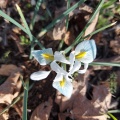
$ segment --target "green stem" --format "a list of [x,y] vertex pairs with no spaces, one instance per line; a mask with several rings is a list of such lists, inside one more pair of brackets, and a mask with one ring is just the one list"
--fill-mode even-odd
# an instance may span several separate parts
[[102,6],[105,0],[101,0],[99,4],[94,12],[91,17],[87,24],[85,26],[81,33],[79,34],[75,40],[71,45],[70,47],[69,45],[69,47],[65,49],[65,53],[67,53],[77,44],[79,44],[77,43],[83,41],[81,40],[80,40],[83,35],[85,31],[91,23],[100,9]]

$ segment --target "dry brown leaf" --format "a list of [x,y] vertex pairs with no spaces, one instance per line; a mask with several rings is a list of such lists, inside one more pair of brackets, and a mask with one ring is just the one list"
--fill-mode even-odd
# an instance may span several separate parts
[[66,120],[66,116],[67,118],[66,114],[62,113],[59,113],[58,115],[58,119],[61,120]]
[[[94,87],[93,96],[93,100],[88,100],[85,95],[86,94],[86,90],[87,86],[86,81],[81,87],[81,84],[77,85],[79,84],[77,82],[72,85],[76,88],[73,89],[76,89],[73,93],[72,97],[70,99],[66,99],[65,97],[56,96],[56,100],[57,104],[59,104],[61,114],[64,111],[70,111],[68,116],[68,113],[69,112],[64,113],[64,115],[60,114],[59,113],[59,118],[67,116],[71,117],[70,118],[78,120],[107,120],[106,116],[101,114],[101,113],[105,114],[108,109],[110,104],[111,98],[111,94],[106,86],[102,85],[101,85]],[[61,115],[63,116],[60,116]]]
[[115,40],[111,40],[110,42],[110,46],[114,52],[118,54],[119,56],[120,54],[120,38],[119,38]]
[[0,0],[0,8],[6,8],[6,6],[8,2],[8,0]]
[[[91,23],[85,31],[84,37],[85,36],[86,36],[93,32],[97,23],[99,15],[99,11]],[[87,38],[90,39],[90,37]]]
[[[0,116],[0,120],[8,120],[9,115],[8,112],[6,112],[1,115]],[[0,112],[4,109],[0,104]]]
[[19,69],[18,68],[17,66],[12,64],[7,64],[9,65],[2,65],[0,68],[0,75],[7,76],[8,76],[13,72]]
[[48,120],[51,110],[52,106],[53,102],[52,104],[52,100],[50,97],[49,100],[46,102],[40,104],[33,112],[31,116],[30,120]]
[[[91,14],[93,10],[88,6],[84,4],[85,5],[79,6],[81,7],[73,11],[69,14],[69,27],[67,32],[66,29],[66,18],[63,18],[59,23],[55,25],[53,31],[51,31],[47,33],[48,37],[49,37],[54,40],[64,40],[67,45],[70,45],[78,35],[83,29],[85,26],[90,17]],[[98,13],[93,21],[86,30],[85,33],[85,35],[87,35],[91,33],[95,28],[95,26],[97,22],[98,18]],[[66,7],[64,7],[56,11],[55,16],[55,18],[66,10]]]
[[20,89],[22,85],[21,81],[18,81],[18,80],[20,76],[20,72],[15,72],[11,74],[5,82],[1,85],[0,86],[0,103],[4,103],[8,105],[9,104],[11,104],[12,100],[16,97],[17,97],[20,91]]

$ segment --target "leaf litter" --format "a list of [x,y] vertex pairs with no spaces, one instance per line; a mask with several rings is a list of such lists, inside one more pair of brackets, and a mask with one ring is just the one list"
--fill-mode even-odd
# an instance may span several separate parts
[[[17,67],[18,66],[11,64],[7,64],[9,65],[2,65],[1,69],[0,67],[0,72],[1,74],[0,75],[8,76],[8,77],[4,83],[0,85],[0,109],[1,107],[0,112],[2,112],[3,108],[2,106],[5,105],[10,105],[12,103],[13,99],[17,97],[19,95],[22,85],[22,83],[19,79],[19,78],[21,74],[21,70],[22,72],[21,68]],[[3,120],[1,119],[5,120],[8,119],[3,115],[5,114],[9,114],[7,113],[3,113],[1,117],[3,116],[4,117],[0,119]]]
[[[69,26],[67,32],[66,29],[66,18],[64,18],[58,23],[57,23],[53,29],[54,30],[47,33],[48,37],[50,37],[50,39],[55,40],[64,40],[64,42],[68,45],[70,45],[80,32],[81,32],[88,21],[92,12],[93,12],[93,9],[90,7],[84,4],[85,5],[80,6],[80,7],[73,11],[69,14]],[[89,26],[85,31],[84,36],[86,36],[94,31],[96,25],[98,20],[99,13],[98,13],[92,22]],[[62,8],[56,11],[55,14],[55,18],[61,14],[66,10],[66,7],[62,7]],[[90,38],[89,36],[88,40]]]
[[[33,88],[29,93],[30,94],[32,99],[28,99],[28,105],[30,109],[30,113],[28,108],[28,116],[30,116],[31,120],[34,119],[36,115],[38,120],[42,118],[42,114],[40,113],[44,113],[43,115],[45,119],[52,119],[55,117],[50,115],[55,114],[59,120],[66,120],[67,118],[79,120],[97,120],[106,120],[106,116],[104,116],[108,110],[109,106],[110,108],[111,95],[109,91],[108,86],[102,85],[93,85],[93,95],[92,100],[90,100],[86,97],[86,93],[89,82],[89,75],[94,75],[92,74],[98,75],[100,70],[108,71],[107,75],[108,73],[109,75],[109,71],[114,71],[113,67],[106,67],[92,66],[94,67],[90,67],[86,74],[82,76],[78,76],[78,77],[73,83],[74,87],[73,96],[69,100],[61,95],[58,91],[55,95],[55,90],[54,90],[48,86],[52,85],[50,81],[52,80],[55,75],[55,74],[50,75],[47,79],[42,82],[36,83],[35,84]],[[69,23],[70,25],[68,30],[66,33],[65,24],[65,19],[64,19],[58,24],[53,28],[53,30],[47,38],[48,39],[48,37],[53,40],[59,40],[64,39],[64,40],[67,45],[70,45],[76,37],[80,31],[81,31],[88,20],[93,10],[85,5],[81,9],[77,9],[70,14],[69,19]],[[111,61],[119,62],[119,58],[118,54],[119,50],[119,27],[117,27],[113,33],[113,29],[110,29],[100,33],[99,32],[100,36],[97,36],[97,39],[95,39],[97,43],[98,47],[98,56],[96,61],[100,61],[113,62]],[[3,84],[2,83],[0,87],[4,88],[1,90],[0,88],[0,94],[2,90],[2,93],[3,97],[1,102],[0,108],[1,110],[5,107],[1,106],[4,104],[7,105],[11,103],[15,97],[17,97],[21,89],[21,84],[19,80],[20,74],[21,76],[21,72],[15,72],[18,67],[14,65],[10,65],[10,67],[9,64],[0,67],[0,75],[7,76],[8,76],[8,78]],[[41,69],[41,66],[35,65],[33,61],[29,62],[31,60],[28,60],[29,64],[26,64],[25,75],[26,76],[28,77],[30,73],[31,73],[37,69]],[[13,60],[14,63],[14,61],[21,62],[20,64],[25,64],[20,61],[20,54],[16,53],[21,51],[18,47],[17,45],[17,47],[19,51],[15,52],[14,51],[15,56]],[[58,46],[59,43],[51,42],[45,42],[48,40],[44,41],[42,42],[47,46]],[[95,22],[91,23],[92,28],[89,28],[88,32],[85,34],[89,34],[95,27],[95,23],[97,22],[97,15],[95,21]],[[36,23],[35,29],[38,31],[38,25],[42,22],[38,20]],[[12,31],[18,36],[15,39],[20,36],[23,33],[18,31],[18,32]],[[8,112],[7,112],[3,114],[2,115],[6,114],[4,118],[5,120],[9,118],[10,118]],[[59,15],[59,11],[66,10],[66,8],[62,7],[61,9],[59,8],[57,15]],[[117,79],[119,84],[119,69],[116,69],[116,70],[118,77]],[[8,85],[8,89],[5,90],[4,87]],[[115,38],[110,34],[115,34],[116,38]],[[13,40],[8,42],[12,43],[12,48],[13,46]],[[21,52],[26,52],[27,48]],[[82,14],[81,10],[82,11],[87,13]],[[82,20],[79,18],[81,17],[85,18]],[[50,95],[52,100],[50,101],[49,99]],[[74,23],[78,23],[75,26],[74,28]],[[11,3],[13,4],[16,2],[14,1]],[[107,54],[103,57],[104,53]],[[13,13],[13,16],[17,15]],[[106,43],[102,42],[106,40]],[[7,96],[7,94],[9,96],[9,100]],[[56,110],[56,113],[52,112]],[[8,5],[11,4],[9,1]],[[18,59],[15,61],[16,57]],[[106,46],[111,46],[109,47],[111,48],[107,47]],[[57,106],[57,109],[54,108]],[[26,9],[26,7],[22,9]],[[84,81],[82,80],[84,77]],[[6,95],[4,94],[3,93],[6,93]],[[21,101],[20,104],[22,105]],[[12,8],[11,11],[13,10]],[[44,40],[46,39],[45,37]],[[98,43],[97,41],[98,38]],[[34,104],[33,102],[34,99]],[[21,112],[19,115],[20,116]]]
[[84,83],[76,82],[74,80],[73,86],[74,84],[74,91],[72,97],[69,99],[63,96],[61,96],[58,94],[56,94],[56,100],[55,100],[58,105],[59,103],[60,111],[59,116],[59,120],[62,120],[63,117],[64,119],[68,117],[72,119],[81,120],[107,120],[107,115],[105,115],[108,110],[109,107],[111,102],[111,98],[112,96],[108,88],[105,87],[107,86],[102,85],[94,86],[93,95],[93,96],[92,100],[90,100],[86,97],[87,81],[83,84]]

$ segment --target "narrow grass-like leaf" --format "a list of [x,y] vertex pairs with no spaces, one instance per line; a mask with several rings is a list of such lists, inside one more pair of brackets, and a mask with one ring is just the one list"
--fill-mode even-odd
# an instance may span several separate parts
[[[27,30],[25,28],[12,18],[6,14],[2,11],[0,9],[0,16],[1,16],[15,25],[25,32],[27,34],[28,34]],[[35,41],[39,46],[41,49],[44,49],[44,46],[32,35],[33,36],[33,40],[35,40]]]
[[2,11],[0,9],[0,16],[1,16],[12,23],[18,27],[26,33],[28,34],[26,29],[21,25],[12,18],[6,14]]
[[24,16],[20,7],[16,4],[16,7],[20,16],[25,27],[29,36],[31,42],[32,40],[33,42],[33,38],[31,32],[27,23]]
[[39,8],[43,0],[38,0],[36,4],[33,17],[30,24],[30,28],[32,31],[35,23],[36,16],[39,10]]
[[113,66],[120,67],[120,63],[107,62],[93,62],[88,65],[92,65],[93,67],[93,65],[102,66]]
[[29,82],[28,80],[26,83],[26,86],[24,87],[24,91],[23,104],[23,113],[22,118],[23,120],[27,120],[27,106],[28,96]]
[[[6,112],[9,108],[13,107],[20,99],[21,101],[21,99],[24,95],[24,93],[22,93],[17,97],[15,98],[13,102],[1,111],[0,114],[1,115]],[[34,83],[30,85],[29,90],[33,87]]]
[[48,16],[52,18],[52,15],[49,9],[47,8],[46,7],[47,14],[50,15]]
[[[68,30],[69,22],[69,13],[66,17],[66,32]],[[64,43],[64,40],[61,40],[61,41],[58,48],[59,52],[61,50]],[[71,8],[70,7],[70,1],[72,0],[67,0],[67,9]]]
[[118,120],[115,116],[110,113],[107,114],[114,120]]
[[107,1],[107,2],[103,4],[102,9],[105,9],[109,7],[114,4],[117,0],[111,0]]
[[109,110],[108,113],[120,113],[120,110]]
[[[68,30],[69,20],[69,15],[67,15],[66,18],[66,32]],[[67,0],[67,9],[71,8],[70,7],[70,1],[72,0]]]
[[88,22],[85,26],[81,33],[79,34],[75,40],[69,47],[65,49],[65,53],[68,53],[77,43],[82,41],[81,38],[83,35],[88,26],[89,26],[95,17],[96,15],[99,11],[103,4],[105,0],[101,0],[99,4],[94,12]]
[[85,38],[89,38],[88,37],[100,32],[116,24],[116,22],[112,23],[101,28],[97,30],[96,30],[93,32],[82,38],[84,41]]
[[42,37],[46,32],[48,32],[49,29],[53,27],[56,23],[60,22],[60,20],[66,16],[72,11],[78,7],[80,5],[86,1],[87,0],[81,0],[67,10],[61,14],[58,18],[54,19],[51,23],[38,34],[38,37]]

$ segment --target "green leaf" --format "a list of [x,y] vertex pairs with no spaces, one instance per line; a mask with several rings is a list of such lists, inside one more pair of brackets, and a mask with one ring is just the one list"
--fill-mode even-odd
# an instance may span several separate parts
[[92,65],[93,67],[93,65],[102,66],[113,66],[120,67],[120,63],[107,62],[93,62],[88,65]]
[[119,120],[117,118],[110,113],[107,114],[114,120]]
[[49,29],[53,27],[56,23],[60,22],[60,20],[66,16],[72,11],[78,7],[80,5],[86,1],[87,0],[81,0],[67,10],[61,14],[58,18],[54,19],[51,23],[38,34],[38,37],[42,37],[46,32],[48,32]]
[[21,25],[12,18],[0,10],[0,16],[1,16],[12,23],[18,27],[26,33],[28,34],[26,29]]
[[[1,16],[15,25],[25,32],[25,33],[29,35],[27,30],[25,28],[12,18],[0,10],[0,16]],[[33,38],[33,41],[36,42],[42,50],[43,48],[44,50],[44,47],[32,34]],[[34,41],[34,40],[35,40],[36,41]]]
[[22,118],[23,120],[27,120],[27,106],[28,96],[29,82],[30,81],[27,81],[25,87],[24,86],[24,91],[23,104],[23,114]]
[[30,28],[32,31],[35,23],[36,16],[39,10],[39,8],[42,2],[42,0],[38,0],[36,4],[33,17],[30,24]]
[[80,41],[80,39],[83,35],[85,31],[91,23],[92,22],[96,15],[99,11],[103,4],[105,0],[101,0],[99,4],[94,12],[86,25],[82,31],[77,37],[73,43],[67,48],[65,49],[65,53],[67,53],[78,43],[82,41],[81,39]]
[[105,2],[102,7],[102,9],[105,9],[114,4],[117,0],[110,0],[106,2]]
[[120,110],[109,110],[108,113],[120,113]]
[[33,42],[33,38],[31,32],[27,23],[24,16],[20,7],[16,4],[17,9],[20,16],[22,20],[22,22],[23,22],[29,36],[31,42],[32,40]]
[[85,38],[89,38],[88,37],[93,35],[106,29],[116,24],[116,22],[112,23],[101,28],[96,30],[93,32],[82,38],[84,41]]

